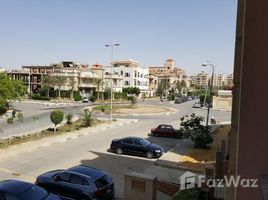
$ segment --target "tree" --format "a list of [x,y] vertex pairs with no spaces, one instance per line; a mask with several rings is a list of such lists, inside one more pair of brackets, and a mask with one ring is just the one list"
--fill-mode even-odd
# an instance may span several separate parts
[[64,118],[64,113],[62,111],[58,110],[53,110],[55,111],[52,111],[50,115],[50,119],[55,126],[54,128],[54,132],[56,132],[56,126],[62,122]]
[[0,114],[4,113],[8,110],[9,106],[8,101],[6,100],[10,100],[19,99],[26,94],[26,88],[22,82],[17,80],[13,80],[8,77],[6,73],[0,73]]
[[180,95],[182,92],[187,86],[186,82],[183,80],[179,82],[178,81],[176,85]]
[[33,117],[32,118],[36,125],[36,129],[38,129],[38,125],[39,117],[35,116]]
[[54,76],[53,75],[53,80],[54,86],[57,86],[58,88],[58,97],[60,100],[61,96],[61,89],[62,85],[66,82],[66,77],[58,75]]
[[18,112],[16,116],[17,116],[17,121],[21,123],[24,121],[24,116],[22,112]]
[[93,122],[92,113],[87,109],[85,109],[84,112],[83,121],[83,125],[84,127],[88,127],[92,126]]
[[103,80],[101,78],[97,78],[95,79],[94,80],[94,81],[97,86],[97,100],[99,100],[99,96],[100,86],[103,84]]
[[140,89],[137,87],[126,87],[128,88],[123,88],[123,92],[126,92],[128,94],[135,94],[137,97],[140,93]]
[[41,85],[42,87],[47,88],[47,97],[49,97],[49,95],[50,87],[53,86],[54,82],[54,78],[48,75],[44,76],[42,76]]
[[204,118],[200,116],[196,116],[194,113],[189,116],[188,115],[181,118],[181,126],[180,130],[183,134],[185,138],[191,139],[194,143],[194,148],[199,148],[203,149],[207,148],[207,145],[213,142],[213,140],[211,132],[211,128],[208,126],[203,125],[201,124],[204,120]]
[[71,99],[73,99],[75,86],[76,84],[77,83],[75,78],[73,77],[69,77],[68,80],[69,86],[71,87],[70,98]]

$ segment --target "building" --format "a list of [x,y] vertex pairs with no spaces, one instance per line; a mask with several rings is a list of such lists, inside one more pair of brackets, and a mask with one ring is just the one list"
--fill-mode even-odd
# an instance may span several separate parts
[[228,147],[229,156],[228,157],[228,176],[239,177],[251,182],[249,187],[243,187],[242,184],[237,187],[233,185],[228,190],[227,200],[251,200],[253,199],[264,200],[268,198],[268,163],[267,154],[268,150],[267,117],[268,107],[266,106],[268,95],[267,89],[268,81],[267,75],[268,71],[267,49],[268,43],[268,28],[267,24],[268,14],[267,10],[268,6],[268,1],[260,1],[238,0],[238,7],[236,31],[234,71],[233,80],[234,83],[231,130],[229,134]]
[[213,85],[214,87],[218,87],[219,88],[223,87],[225,82],[225,78],[224,74],[214,74]]
[[203,71],[201,71],[201,72],[197,74],[194,74],[190,77],[192,81],[193,86],[194,85],[202,86],[204,87],[208,86],[209,81],[210,77],[209,74],[208,74]]
[[141,90],[141,95],[144,94],[147,96],[149,95],[149,70],[141,67],[139,63],[135,61],[131,60],[119,60],[112,62],[112,67],[108,66],[104,67],[106,87],[110,87],[110,80],[112,76],[113,80],[113,88],[118,91],[119,91],[121,86],[123,87],[121,88],[132,87],[137,87]]
[[37,92],[41,87],[42,77],[46,75],[52,75],[54,72],[55,66],[49,65],[51,66],[36,66],[32,65],[34,66],[22,66],[22,69],[20,70],[13,70],[10,72],[8,72],[8,74],[12,79],[17,80],[21,80],[28,88],[28,93],[30,94],[34,92]]
[[233,87],[233,73],[228,75],[227,76],[225,80],[224,85],[228,87]]
[[176,89],[177,88],[177,84],[185,80],[186,86],[190,85],[188,77],[186,75],[185,71],[180,68],[176,67],[175,62],[172,58],[168,58],[170,59],[167,59],[163,66],[157,67],[153,66],[149,67],[149,87],[151,92],[150,96],[155,96],[158,88],[160,84],[164,82],[166,96],[168,91],[172,88]]

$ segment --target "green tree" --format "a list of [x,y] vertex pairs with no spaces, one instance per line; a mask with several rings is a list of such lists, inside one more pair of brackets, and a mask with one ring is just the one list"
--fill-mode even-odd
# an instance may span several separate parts
[[94,82],[97,86],[97,100],[99,100],[99,96],[100,88],[103,83],[103,80],[101,78],[97,78],[93,80],[95,81]]
[[85,127],[89,127],[93,125],[93,122],[92,113],[87,109],[84,110],[83,122],[83,126]]
[[54,132],[56,132],[56,126],[62,122],[64,118],[64,113],[62,111],[58,110],[53,110],[55,111],[52,111],[50,115],[50,119],[55,126],[54,127]]
[[211,132],[211,128],[202,124],[201,124],[204,120],[204,118],[200,116],[196,116],[194,113],[189,116],[188,115],[181,118],[181,126],[180,130],[183,134],[185,138],[191,139],[194,143],[194,148],[197,148],[204,149],[208,147],[207,145],[213,142],[213,138]]
[[126,92],[128,94],[135,94],[137,97],[140,93],[140,89],[137,87],[125,87],[127,88],[123,88],[123,92]]
[[61,87],[63,86],[67,79],[66,77],[58,75],[54,76],[53,77],[53,82],[54,86],[57,86],[58,90],[58,97],[60,100],[61,96]]
[[19,99],[26,94],[26,88],[22,82],[17,80],[13,80],[5,73],[0,73],[0,114],[4,113],[8,110],[9,106],[8,100],[12,100]]
[[52,87],[54,83],[54,78],[52,76],[46,75],[44,77],[43,75],[41,81],[41,85],[44,89],[45,87],[47,91],[47,97],[49,97],[49,92],[50,94],[49,90],[50,92],[50,87]]

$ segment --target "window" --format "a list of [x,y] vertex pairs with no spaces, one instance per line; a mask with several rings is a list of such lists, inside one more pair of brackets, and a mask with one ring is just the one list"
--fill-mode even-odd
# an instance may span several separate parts
[[133,143],[132,139],[123,139],[122,142],[124,144],[133,145]]
[[125,85],[130,85],[129,81],[125,81]]
[[89,185],[88,181],[82,177],[78,176],[80,175],[72,174],[70,179],[70,183],[81,185]]
[[57,176],[56,177],[57,180],[60,181],[69,182],[70,176],[70,174],[65,172],[62,173]]
[[112,180],[111,179],[108,175],[105,175],[99,179],[95,181],[95,185],[96,184],[98,188],[102,188],[109,184]]
[[141,146],[142,146],[142,144],[140,140],[134,140],[134,145]]
[[123,71],[121,71],[121,75],[123,76]]
[[126,72],[125,75],[125,77],[130,77],[130,73]]

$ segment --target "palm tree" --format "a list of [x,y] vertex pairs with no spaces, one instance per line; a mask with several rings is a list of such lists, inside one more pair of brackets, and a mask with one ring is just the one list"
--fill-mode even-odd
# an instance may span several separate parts
[[50,88],[53,84],[53,77],[52,77],[48,75],[44,76],[42,76],[41,85],[43,87],[47,87],[47,95],[49,98],[49,92]]
[[97,86],[97,100],[99,100],[99,96],[100,86],[103,84],[103,80],[101,78],[97,78],[95,79],[94,80],[94,81]]
[[74,99],[73,98],[74,89],[76,84],[76,79],[73,77],[69,77],[68,79],[69,85],[71,88],[70,99]]
[[66,79],[66,77],[58,75],[57,75],[53,77],[54,79],[53,84],[57,86],[58,88],[58,92],[59,90],[58,94],[59,100],[61,97],[61,88],[64,83],[65,83]]

